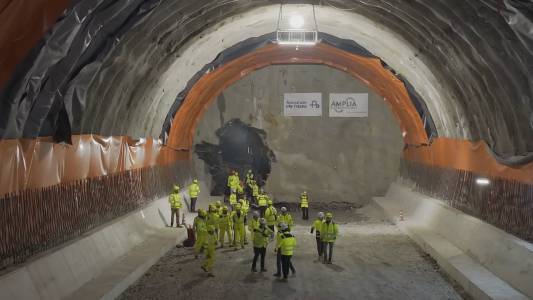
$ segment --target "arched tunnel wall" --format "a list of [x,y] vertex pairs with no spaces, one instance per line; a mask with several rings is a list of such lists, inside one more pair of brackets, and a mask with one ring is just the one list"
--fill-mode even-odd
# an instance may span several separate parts
[[[115,217],[142,206],[149,199],[166,194],[173,182],[185,183],[191,175],[189,149],[168,148],[157,140],[170,110],[176,104],[176,96],[185,89],[189,80],[199,80],[205,74],[196,74],[223,50],[249,38],[273,32],[279,7],[270,1],[162,1],[158,0],[112,1],[7,1],[0,2],[0,15],[6,24],[0,28],[0,87],[0,154],[4,161],[0,174],[2,193],[0,228],[4,243],[1,248],[7,265],[19,262],[43,249],[42,244],[53,246]],[[415,181],[419,190],[442,198],[449,204],[526,239],[533,239],[531,216],[533,164],[529,163],[533,147],[531,74],[533,62],[531,7],[519,1],[378,0],[372,3],[361,1],[315,1],[320,32],[355,41],[386,64],[394,73],[404,78],[424,101],[434,121],[439,138],[428,145],[418,144],[405,149],[401,176]],[[479,176],[489,176],[493,184],[480,193],[475,182]],[[39,212],[29,225],[16,226],[18,217],[28,218],[24,211]],[[62,231],[65,227],[58,219],[76,224],[73,231]],[[77,210],[68,204],[87,202],[87,210]],[[49,240],[30,239],[36,234]],[[131,199],[126,204],[116,199]],[[46,222],[55,226],[42,227]]]
[[[365,85],[346,73],[329,67],[317,65],[278,65],[264,68],[249,74],[226,89],[205,111],[198,125],[194,139],[195,145],[204,141],[214,144],[219,144],[219,139],[214,132],[236,117],[256,128],[264,129],[268,146],[275,153],[275,161],[272,165],[272,170],[266,185],[266,190],[279,200],[297,202],[300,191],[307,190],[315,202],[349,202],[360,205],[368,202],[372,196],[384,195],[390,184],[398,176],[403,143],[402,135],[395,117],[381,96],[372,91]],[[329,118],[329,93],[369,93],[369,118]],[[300,92],[322,93],[322,117],[311,117],[289,118],[283,116],[283,94]],[[202,174],[207,183],[211,181],[207,166],[195,156],[197,174]]]

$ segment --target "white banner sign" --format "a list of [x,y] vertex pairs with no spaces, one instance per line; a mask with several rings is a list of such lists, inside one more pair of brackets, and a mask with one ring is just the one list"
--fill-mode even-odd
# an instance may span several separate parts
[[336,94],[330,94],[329,117],[368,117],[368,94]]
[[284,93],[284,116],[322,116],[322,93]]

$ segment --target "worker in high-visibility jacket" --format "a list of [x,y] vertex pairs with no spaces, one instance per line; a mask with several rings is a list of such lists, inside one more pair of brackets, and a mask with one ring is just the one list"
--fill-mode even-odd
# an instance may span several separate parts
[[248,170],[245,181],[245,194],[247,199],[251,199],[252,195],[252,184],[254,180],[254,176],[252,170]]
[[333,248],[335,242],[339,232],[338,225],[333,222],[333,217],[332,213],[327,212],[325,218],[325,220],[322,225],[320,233],[323,246],[323,260],[324,264],[332,264]]
[[265,211],[265,218],[267,222],[267,226],[272,230],[273,233],[275,230],[275,226],[277,222],[278,216],[277,210],[276,209],[273,205],[273,201],[271,200],[269,200],[267,201],[268,205],[267,209]]
[[215,204],[216,209],[220,216],[222,213],[222,211],[223,207],[221,201],[216,201]]
[[236,210],[231,213],[234,235],[234,240],[233,242],[235,250],[237,250],[239,245],[243,250],[244,248],[244,237],[246,233],[245,230],[246,219],[246,215],[242,212],[242,209],[240,204],[236,204],[235,209]]
[[237,195],[235,193],[231,193],[230,196],[229,200],[230,204],[230,207],[233,212],[235,210],[235,206],[236,206],[238,202],[237,199]]
[[212,203],[213,204],[209,204],[208,214],[207,219],[207,224],[208,226],[212,226],[215,230],[215,232],[218,236],[219,228],[219,214],[217,208],[216,210],[216,205]]
[[288,272],[289,274],[289,269],[293,269],[293,274],[295,273],[294,268],[292,265],[292,258],[294,249],[296,246],[296,239],[291,233],[287,225],[282,229],[282,235],[280,236],[281,240],[279,246],[281,253],[281,260],[283,276],[283,280],[287,280]]
[[233,241],[231,229],[233,225],[231,221],[231,217],[229,213],[228,208],[229,207],[226,206],[222,207],[222,214],[221,212],[220,217],[218,220],[218,226],[219,230],[218,235],[218,240],[220,244],[220,248],[224,248],[224,237],[227,236],[228,238],[228,245],[232,246],[231,245]]
[[261,190],[258,196],[258,204],[261,217],[263,217],[265,216],[265,212],[268,206],[268,198],[262,189]]
[[253,242],[254,252],[254,256],[251,271],[253,272],[257,272],[256,265],[257,261],[260,255],[260,262],[261,272],[266,272],[267,270],[265,267],[265,260],[266,248],[268,244],[268,240],[272,233],[272,232],[266,225],[266,220],[262,217],[259,221],[259,227],[254,228]]
[[308,220],[309,218],[308,212],[309,204],[308,196],[306,191],[304,191],[300,196],[300,205],[302,212],[302,219],[304,220]]
[[224,246],[224,241],[226,234],[228,238],[228,245],[231,246],[232,244],[232,219],[229,213],[228,208],[229,207],[225,206],[223,208],[222,206],[222,211],[219,220],[219,239],[220,247],[223,248]]
[[281,214],[278,217],[278,223],[281,222],[285,224],[289,227],[289,231],[290,229],[291,231],[294,224],[292,216],[288,211],[286,207],[283,207],[279,210],[281,210]]
[[236,172],[234,171],[228,176],[227,187],[228,185],[230,195],[233,193],[237,194],[237,184],[238,186],[240,181],[239,179]]
[[258,204],[259,188],[258,184],[253,179],[251,187],[252,191],[252,203],[257,204]]
[[259,227],[259,219],[260,215],[258,211],[254,211],[252,215],[252,219],[248,221],[248,231],[250,232],[250,236],[251,236],[250,240],[253,240],[254,236],[254,229]]
[[179,221],[180,219],[180,209],[182,206],[182,198],[180,192],[179,194],[179,189],[180,189],[178,185],[174,185],[172,193],[169,196],[169,202],[171,210],[171,223],[170,227],[173,227],[174,223],[174,219],[176,219],[176,223],[177,227],[182,227]]
[[208,277],[214,277],[213,271],[213,267],[215,262],[215,252],[217,237],[214,226],[208,225],[207,228],[207,235],[205,241],[204,246],[206,250],[206,256],[201,268],[206,272]]
[[[246,215],[248,215],[249,209],[249,205],[247,200],[245,199],[240,199],[239,202],[241,205],[242,212]],[[247,245],[248,243],[248,239],[246,234],[244,234],[244,244]]]
[[311,233],[312,235],[314,231],[316,234],[315,233],[317,248],[319,262],[322,258],[323,252],[323,244],[321,238],[321,233],[322,225],[324,222],[324,213],[320,211],[317,215],[317,219],[313,222],[311,229]]
[[[276,245],[274,250],[276,254],[276,263],[277,269],[276,273],[272,275],[276,277],[281,277],[282,273],[281,251],[281,242],[286,232],[290,232],[290,229],[286,223],[282,222],[278,223],[278,230],[276,236]],[[293,275],[297,272],[291,262],[289,266],[290,269]]]
[[194,220],[193,226],[196,236],[196,240],[194,246],[195,258],[198,258],[198,256],[203,250],[205,246],[207,239],[207,212],[202,209],[198,209],[198,216]]
[[200,187],[197,179],[194,179],[190,186],[189,184],[188,190],[190,201],[190,211],[195,213],[197,200],[200,192]]

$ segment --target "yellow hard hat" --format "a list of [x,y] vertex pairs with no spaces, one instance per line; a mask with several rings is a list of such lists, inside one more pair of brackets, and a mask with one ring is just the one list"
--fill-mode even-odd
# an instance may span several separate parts
[[174,185],[173,188],[174,191],[179,191],[180,188],[179,185]]
[[198,183],[198,181],[199,180],[195,179],[194,178],[193,183]]
[[333,218],[333,217],[332,213],[328,212],[327,214],[326,212],[326,218],[330,218],[329,219]]
[[269,200],[267,201],[268,205],[272,205],[273,203],[273,201],[271,200]]
[[218,208],[219,207],[222,205],[221,202],[222,201],[216,201],[215,204]]

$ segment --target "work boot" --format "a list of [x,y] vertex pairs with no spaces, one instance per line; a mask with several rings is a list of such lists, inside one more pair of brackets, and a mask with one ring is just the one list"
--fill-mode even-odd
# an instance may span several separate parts
[[251,271],[252,272],[256,273],[258,271],[254,268],[252,268]]
[[206,275],[209,277],[214,277],[216,276],[212,273],[210,272]]
[[261,272],[267,272],[267,269],[263,268],[262,267]]
[[196,256],[193,258],[198,259],[198,255],[194,255]]
[[279,273],[274,273],[273,276],[276,277],[281,277],[281,274]]
[[202,265],[201,268],[204,272],[208,272],[208,271],[205,266]]

